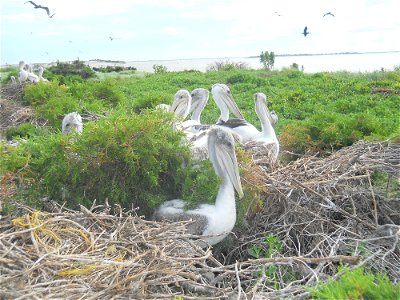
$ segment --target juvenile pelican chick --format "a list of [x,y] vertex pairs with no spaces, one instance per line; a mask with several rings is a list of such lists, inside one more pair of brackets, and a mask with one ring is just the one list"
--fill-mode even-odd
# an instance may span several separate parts
[[71,130],[75,130],[78,134],[81,134],[83,130],[83,126],[82,119],[79,113],[75,112],[73,112],[66,115],[65,116],[62,122],[62,132],[63,134],[67,134],[71,132]]
[[[214,205],[206,204],[202,204],[197,208],[189,210],[185,210],[185,201],[178,199],[168,201],[157,208],[153,216],[155,220],[181,221],[186,220],[193,220],[194,222],[188,225],[188,230],[190,234],[198,235],[210,245],[214,245],[223,240],[231,231],[235,225],[236,219],[235,189],[241,199],[243,195],[234,145],[234,140],[231,134],[227,129],[218,126],[209,130],[208,138],[208,150],[210,159],[216,173],[222,180]],[[201,242],[199,242],[204,247],[208,246]]]

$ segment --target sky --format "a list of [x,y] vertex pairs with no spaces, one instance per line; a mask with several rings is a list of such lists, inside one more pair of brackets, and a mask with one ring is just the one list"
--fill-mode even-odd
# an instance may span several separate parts
[[[33,63],[43,63],[57,61],[85,60],[96,59],[126,61],[135,61],[204,58],[221,58],[258,56],[263,51],[273,51],[276,55],[282,54],[393,51],[400,51],[400,22],[398,0],[204,0],[64,0],[34,0],[35,3],[48,7],[53,17],[49,18],[43,9],[34,9],[33,5],[22,0],[1,0],[0,8],[1,20],[1,64],[16,64],[21,60]],[[310,34],[304,37],[302,33],[306,25]],[[331,11],[335,16],[322,16]]]

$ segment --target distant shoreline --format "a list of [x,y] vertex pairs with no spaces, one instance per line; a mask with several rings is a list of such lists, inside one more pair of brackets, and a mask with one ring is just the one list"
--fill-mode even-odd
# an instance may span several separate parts
[[[275,57],[282,57],[301,56],[313,56],[332,55],[352,55],[357,54],[355,55],[366,54],[374,54],[393,53],[399,53],[400,51],[400,50],[396,50],[392,51],[380,51],[360,52],[347,52],[327,53],[318,53],[312,54],[308,53],[298,54],[275,54]],[[256,56],[249,56],[249,58],[256,58],[260,56],[258,55]]]

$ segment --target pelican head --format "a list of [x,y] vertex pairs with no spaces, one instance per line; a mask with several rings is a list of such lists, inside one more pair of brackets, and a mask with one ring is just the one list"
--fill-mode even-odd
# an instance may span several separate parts
[[215,101],[218,107],[220,108],[221,112],[220,121],[226,122],[229,118],[229,111],[233,113],[237,118],[244,119],[244,118],[239,109],[234,99],[228,86],[224,84],[221,84],[217,83],[212,86],[212,94]]
[[175,116],[178,118],[184,119],[188,116],[190,109],[192,99],[190,94],[189,91],[182,89],[177,92],[174,97],[174,101],[171,106],[170,111],[170,112],[174,112]]
[[67,134],[71,132],[71,130],[75,130],[78,134],[81,134],[83,130],[83,126],[82,119],[79,113],[75,112],[73,112],[66,115],[65,116],[62,122],[62,132],[63,134]]
[[[255,105],[255,109],[258,116],[261,114],[267,117],[271,124],[273,125],[277,122],[276,121],[269,110],[267,106],[267,96],[263,93],[255,93],[254,95]],[[275,118],[277,118],[277,117],[275,113]]]
[[237,160],[235,152],[235,142],[233,137],[230,131],[221,126],[217,126],[210,129],[208,135],[208,147],[209,155],[210,159],[213,164],[216,174],[221,177],[224,181],[229,180],[232,185],[237,192],[240,198],[244,197],[243,196],[243,192],[241,184]]
[[207,89],[201,88],[197,88],[192,91],[191,95],[192,99],[191,105],[189,113],[193,113],[191,119],[194,120],[198,121],[200,124],[200,115],[207,103],[209,98],[209,92]]

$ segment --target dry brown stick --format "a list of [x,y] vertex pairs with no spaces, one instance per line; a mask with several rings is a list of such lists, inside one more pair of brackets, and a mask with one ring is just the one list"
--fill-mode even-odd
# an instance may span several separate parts
[[267,258],[253,259],[249,259],[248,262],[241,263],[244,265],[256,263],[291,263],[299,261],[303,263],[312,264],[317,264],[323,262],[345,262],[353,265],[357,264],[360,258],[359,256],[354,256],[334,255],[336,256],[321,257],[313,258],[309,258],[301,256],[295,257],[283,257]]
[[372,185],[371,180],[370,174],[368,170],[367,171],[367,176],[369,184],[369,188],[371,192],[373,204],[374,209],[374,213],[375,225],[378,226],[378,220],[377,209],[377,205],[376,201],[375,196]]
[[[350,218],[354,219],[359,222],[371,229],[376,229],[376,226],[372,225],[358,217],[351,214],[339,207],[335,205],[336,206],[332,207],[334,209]],[[333,204],[331,200],[317,192],[310,188],[304,185],[298,181],[296,179],[292,178],[292,181],[316,195],[318,196],[325,201],[330,205]]]

